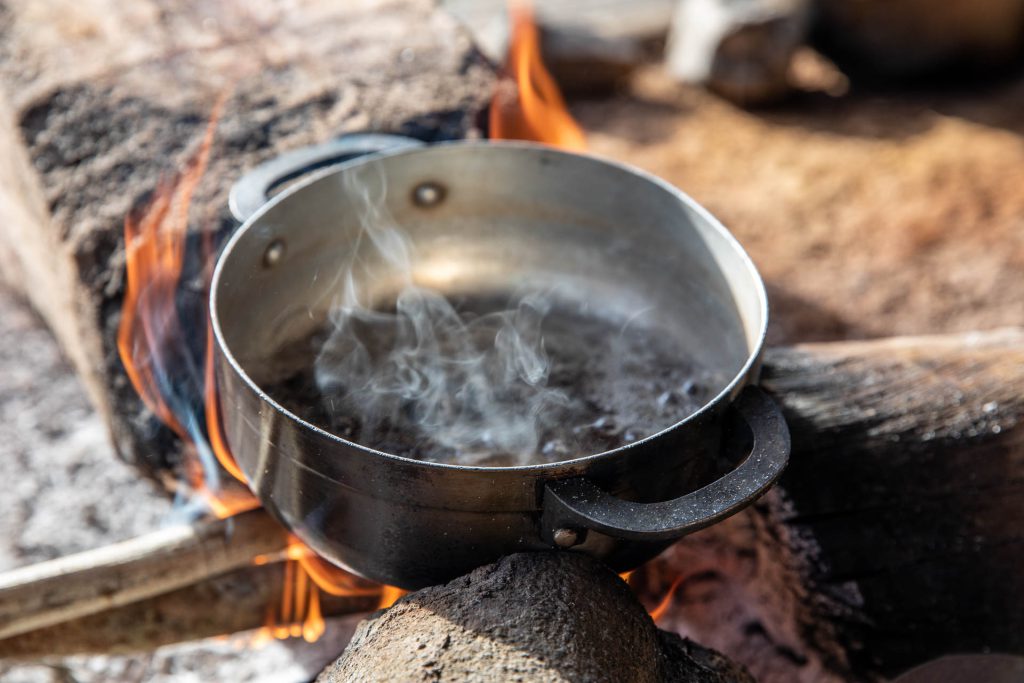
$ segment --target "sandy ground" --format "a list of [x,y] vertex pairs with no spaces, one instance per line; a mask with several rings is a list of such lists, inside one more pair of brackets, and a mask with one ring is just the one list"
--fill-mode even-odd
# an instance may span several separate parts
[[[639,165],[678,185],[719,215],[747,246],[769,284],[773,312],[772,341],[783,342],[988,328],[1024,322],[1024,81],[945,94],[863,94],[837,98],[808,93],[776,108],[751,114],[700,91],[678,89],[652,68],[638,76],[630,92],[610,100],[576,103],[574,110],[588,131],[593,152]],[[104,431],[48,333],[30,313],[0,291],[0,474],[8,486],[0,504],[0,570],[100,545],[156,528],[169,512],[169,502],[114,457]],[[342,648],[348,630],[341,625],[317,644],[273,643],[258,651],[238,651],[235,643],[218,641],[178,646],[135,657],[81,657],[47,665],[0,663],[0,679],[7,681],[306,681]],[[700,617],[694,606],[682,600],[671,608],[668,620]]]
[[635,77],[631,92],[613,100],[578,104],[574,110],[588,132],[593,152],[635,164],[676,184],[720,217],[748,249],[769,285],[773,316],[772,341],[800,341],[983,329],[1024,322],[1024,80],[942,93],[869,93],[836,98],[807,92],[776,108],[748,113],[700,90],[680,89],[653,68]]

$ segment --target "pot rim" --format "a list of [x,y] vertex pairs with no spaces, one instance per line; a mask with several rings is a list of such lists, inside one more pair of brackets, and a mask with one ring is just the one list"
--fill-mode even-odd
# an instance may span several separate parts
[[[737,239],[718,219],[686,193],[658,176],[631,165],[596,154],[572,152],[540,143],[510,140],[455,140],[433,143],[420,147],[404,148],[370,154],[313,172],[273,197],[234,231],[218,257],[210,286],[209,307],[210,320],[217,351],[259,400],[298,425],[342,446],[370,455],[396,460],[406,465],[436,469],[497,474],[501,472],[535,474],[555,468],[589,465],[598,460],[610,459],[630,449],[641,448],[668,433],[701,420],[723,402],[731,400],[750,380],[760,361],[767,332],[769,309],[765,285],[754,263]],[[321,179],[373,160],[408,155],[429,153],[433,150],[457,146],[501,149],[534,150],[603,163],[640,177],[668,191],[702,219],[730,245],[743,263],[756,291],[761,322],[755,342],[743,365],[721,391],[690,415],[650,435],[614,449],[550,463],[508,466],[461,465],[420,460],[383,451],[340,437],[294,414],[266,393],[239,364],[224,337],[217,311],[219,285],[228,255],[269,210]]]

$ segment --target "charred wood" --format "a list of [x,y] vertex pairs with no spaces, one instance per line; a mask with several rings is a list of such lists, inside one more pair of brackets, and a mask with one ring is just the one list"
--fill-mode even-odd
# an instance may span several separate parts
[[179,479],[179,443],[145,410],[128,381],[115,347],[124,282],[123,223],[128,212],[145,201],[161,179],[176,171],[198,144],[217,98],[227,96],[207,170],[191,203],[189,229],[228,232],[235,226],[225,206],[230,185],[247,169],[281,152],[353,131],[404,132],[429,137],[463,137],[475,126],[475,114],[489,102],[493,71],[457,22],[425,0],[402,0],[340,4],[319,0],[296,6],[283,2],[250,4],[140,1],[135,3],[13,0],[0,7],[0,144],[7,152],[0,164],[0,279],[28,298],[54,332],[107,423],[122,457],[169,482]]

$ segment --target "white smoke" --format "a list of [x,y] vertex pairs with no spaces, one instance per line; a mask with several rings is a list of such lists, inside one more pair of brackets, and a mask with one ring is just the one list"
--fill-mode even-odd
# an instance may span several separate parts
[[[543,292],[525,292],[501,310],[477,315],[462,314],[443,293],[414,284],[415,246],[386,209],[387,180],[375,164],[366,164],[356,173],[341,174],[361,221],[361,234],[350,259],[337,274],[341,290],[330,316],[329,335],[315,362],[315,379],[320,392],[335,412],[346,411],[361,422],[361,443],[372,446],[373,435],[389,430],[417,431],[405,440],[433,441],[445,454],[444,461],[460,464],[485,464],[498,456],[503,464],[525,464],[535,459],[543,426],[552,424],[568,401],[563,393],[547,386],[550,364],[544,346],[542,322],[549,309],[551,296]],[[371,300],[359,285],[375,275],[399,278],[400,291],[390,307]]]

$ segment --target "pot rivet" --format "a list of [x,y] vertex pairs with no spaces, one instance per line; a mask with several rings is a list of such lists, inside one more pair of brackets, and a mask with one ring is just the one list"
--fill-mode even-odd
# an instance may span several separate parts
[[556,545],[563,548],[568,548],[577,545],[580,541],[580,531],[570,528],[558,528],[553,534],[553,540]]
[[440,203],[444,198],[445,194],[445,190],[443,186],[435,182],[427,181],[416,186],[413,191],[413,201],[417,206],[424,207],[431,207]]
[[270,243],[264,252],[263,261],[264,267],[271,268],[277,265],[281,260],[285,253],[285,245],[282,240],[278,239]]

